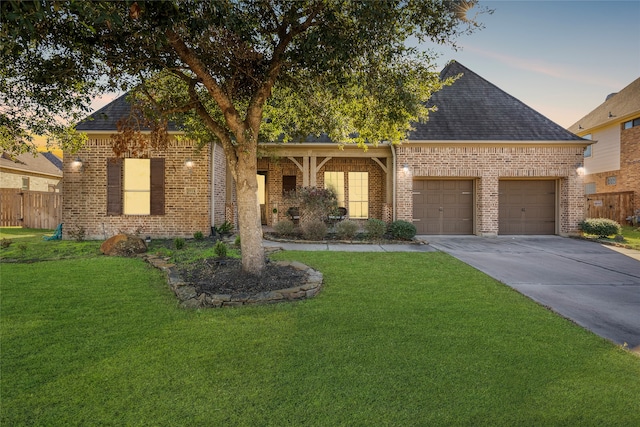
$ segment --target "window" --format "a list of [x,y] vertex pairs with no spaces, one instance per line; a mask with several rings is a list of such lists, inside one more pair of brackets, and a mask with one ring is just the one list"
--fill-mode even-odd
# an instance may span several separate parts
[[368,172],[348,172],[349,196],[349,216],[352,218],[368,218],[368,193],[369,189],[368,180]]
[[594,183],[586,183],[585,186],[585,194],[587,195],[596,193],[596,184]]
[[30,182],[29,177],[22,177],[22,190],[29,190],[29,188]]
[[113,159],[108,161],[107,168],[107,215],[164,215],[164,159],[154,159]]
[[640,118],[636,118],[636,119],[631,120],[623,123],[623,129],[629,129],[633,127],[640,126]]
[[339,207],[345,207],[345,199],[344,172],[324,172],[324,188],[333,190],[336,194]]
[[294,175],[292,176],[283,176],[282,181],[282,185],[283,195],[287,195],[286,194],[296,190],[296,176]]
[[610,176],[606,178],[606,185],[616,185],[617,179],[617,177],[615,176]]

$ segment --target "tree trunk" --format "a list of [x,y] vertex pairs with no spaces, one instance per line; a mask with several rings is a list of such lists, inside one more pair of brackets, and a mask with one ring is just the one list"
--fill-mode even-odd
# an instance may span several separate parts
[[265,267],[265,263],[264,250],[262,246],[262,231],[257,193],[258,187],[256,175],[257,171],[257,155],[250,150],[239,153],[238,160],[236,164],[236,188],[238,207],[238,216],[243,270],[252,274],[261,274]]

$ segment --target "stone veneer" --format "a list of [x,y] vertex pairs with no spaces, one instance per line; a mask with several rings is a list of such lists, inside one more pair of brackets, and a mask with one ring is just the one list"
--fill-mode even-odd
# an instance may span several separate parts
[[477,182],[475,198],[475,235],[497,235],[499,226],[499,180],[504,179],[552,179],[558,182],[558,204],[557,227],[559,235],[578,234],[578,223],[584,218],[584,207],[583,182],[576,169],[583,159],[583,145],[549,144],[506,144],[495,143],[451,144],[443,143],[407,143],[397,148],[397,161],[399,165],[407,164],[410,172],[406,173],[399,168],[397,179],[397,219],[411,221],[413,214],[413,196],[412,191],[414,179],[473,179]]
[[299,286],[277,290],[261,292],[256,294],[241,294],[233,295],[227,294],[209,295],[204,293],[198,294],[195,287],[182,279],[173,264],[168,263],[166,258],[159,257],[154,255],[147,254],[142,256],[152,265],[165,273],[169,285],[183,308],[216,308],[249,305],[259,305],[308,299],[315,296],[321,290],[323,279],[323,274],[297,261],[279,261],[274,264],[281,266],[289,266],[305,272],[305,282]]

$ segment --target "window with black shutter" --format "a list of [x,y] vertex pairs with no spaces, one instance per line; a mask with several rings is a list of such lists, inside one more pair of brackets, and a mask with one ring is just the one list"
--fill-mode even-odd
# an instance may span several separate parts
[[165,161],[161,158],[151,159],[110,159],[107,164],[107,215],[165,215],[164,205],[165,201],[164,190],[164,171]]

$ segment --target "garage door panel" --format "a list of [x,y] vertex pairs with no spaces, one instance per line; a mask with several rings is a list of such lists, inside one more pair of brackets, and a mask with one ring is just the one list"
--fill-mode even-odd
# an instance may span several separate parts
[[522,234],[526,235],[547,234],[555,234],[555,206],[556,202],[555,191],[555,180],[522,180],[520,181],[500,181],[499,186],[499,234]]
[[413,199],[414,207],[413,211],[414,223],[418,234],[473,234],[473,205],[474,201],[473,190],[473,180],[416,180],[413,184],[414,195]]

